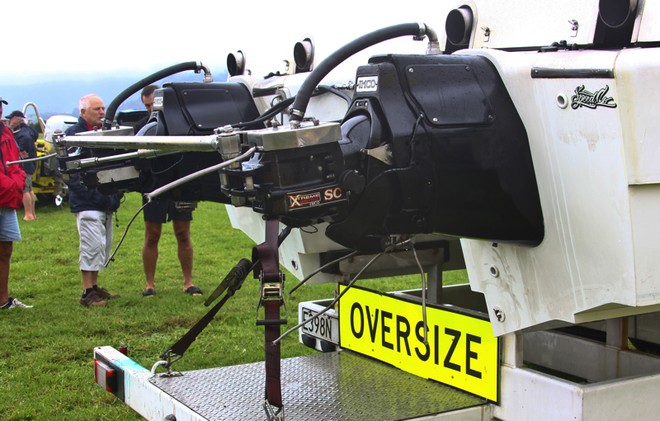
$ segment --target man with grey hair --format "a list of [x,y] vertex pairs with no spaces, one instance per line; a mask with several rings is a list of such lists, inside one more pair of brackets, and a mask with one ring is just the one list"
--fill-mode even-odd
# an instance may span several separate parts
[[105,107],[103,102],[99,96],[95,94],[89,94],[82,97],[79,101],[79,106],[80,116],[77,124],[69,128],[65,134],[72,134],[99,129],[102,127],[103,120],[105,116]]
[[[105,195],[94,189],[89,188],[82,183],[78,175],[72,175],[67,183],[69,187],[69,202],[71,212],[76,215],[80,244],[79,263],[82,277],[83,291],[80,301],[81,305],[86,307],[95,306],[105,306],[108,299],[118,298],[117,294],[112,294],[97,285],[98,274],[104,268],[111,251],[113,229],[112,222],[112,214],[119,208],[121,195]],[[66,130],[65,135],[70,136],[78,133],[100,128],[105,114],[105,108],[102,100],[95,93],[81,97],[80,102],[80,117],[78,123]]]

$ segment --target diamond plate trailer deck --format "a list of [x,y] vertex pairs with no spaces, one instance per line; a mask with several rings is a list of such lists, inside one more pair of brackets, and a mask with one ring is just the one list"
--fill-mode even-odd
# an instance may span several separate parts
[[[417,377],[377,361],[345,351],[341,351],[286,359],[282,360],[282,386],[286,420],[388,420],[411,419],[436,415],[433,419],[454,420],[482,420],[485,400],[439,383]],[[95,349],[95,357],[123,371],[123,401],[144,417],[151,420],[257,420],[266,418],[263,406],[264,397],[263,362],[183,372],[181,376],[169,377],[155,376],[149,371],[112,347],[104,346]]]
[[[323,353],[282,360],[282,385],[286,420],[384,420],[407,419],[452,421],[487,420],[548,420],[569,419],[586,421],[607,419],[628,420],[655,420],[660,409],[657,393],[660,388],[660,357],[632,350],[617,341],[617,328],[623,325],[623,319],[601,326],[609,339],[601,341],[555,331],[544,331],[505,335],[502,339],[500,401],[495,403],[438,383],[415,376],[378,361],[346,351]],[[95,357],[116,370],[115,395],[146,419],[176,421],[199,420],[253,420],[266,419],[263,406],[264,362],[183,372],[181,377],[158,377],[111,346],[95,348]],[[657,327],[658,314],[636,320],[636,331],[643,331],[648,327]]]

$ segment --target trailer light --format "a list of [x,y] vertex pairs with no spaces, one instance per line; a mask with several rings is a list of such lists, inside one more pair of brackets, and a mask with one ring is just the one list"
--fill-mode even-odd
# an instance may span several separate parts
[[112,368],[106,364],[97,359],[94,360],[95,366],[95,382],[107,391],[113,393],[117,392],[116,370]]

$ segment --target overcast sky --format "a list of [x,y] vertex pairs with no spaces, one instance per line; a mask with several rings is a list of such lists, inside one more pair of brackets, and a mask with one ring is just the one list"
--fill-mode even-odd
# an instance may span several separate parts
[[[302,0],[272,2],[257,1],[190,0],[186,1],[120,0],[92,1],[70,0],[32,0],[12,8],[10,16],[6,7],[0,29],[5,48],[0,68],[0,84],[23,85],[46,79],[92,79],[101,74],[135,74],[137,80],[165,67],[185,61],[200,61],[216,72],[224,70],[227,53],[240,49],[245,52],[249,68],[258,74],[283,69],[283,60],[291,56],[295,42],[309,35],[314,40],[318,57],[323,57],[350,41],[364,34],[389,25],[408,22],[426,22],[442,35],[446,12],[457,5],[454,0],[408,1],[405,9],[400,2],[345,0],[322,1]],[[394,44],[373,51],[420,53],[425,49],[423,43],[415,43],[407,38],[397,52]]]

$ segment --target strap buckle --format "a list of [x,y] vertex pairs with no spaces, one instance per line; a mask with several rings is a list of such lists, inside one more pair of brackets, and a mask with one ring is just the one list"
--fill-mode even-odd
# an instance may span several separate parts
[[261,300],[264,301],[276,300],[281,301],[283,300],[283,279],[278,282],[261,282]]
[[261,307],[264,307],[265,303],[273,302],[277,302],[284,307],[286,315],[286,303],[283,297],[284,285],[284,275],[280,272],[279,277],[279,281],[271,282],[264,282],[260,274],[261,286],[261,292],[259,301],[257,307],[257,316],[256,325],[260,326],[275,325],[284,325],[288,323],[287,319],[277,318],[279,319],[269,319],[265,316],[263,320],[259,318],[259,311]]

